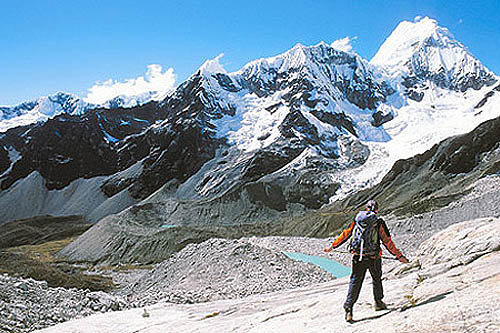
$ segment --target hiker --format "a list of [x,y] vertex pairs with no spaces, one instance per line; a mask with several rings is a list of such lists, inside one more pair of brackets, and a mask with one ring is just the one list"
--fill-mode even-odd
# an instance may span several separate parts
[[380,245],[380,239],[389,252],[395,256],[401,263],[408,263],[408,259],[397,249],[392,240],[387,226],[383,220],[377,216],[378,212],[378,203],[374,200],[369,200],[366,205],[366,210],[359,212],[349,227],[342,232],[330,247],[324,249],[325,252],[329,252],[343,244],[352,236],[350,251],[353,255],[352,262],[352,270],[347,298],[344,304],[346,322],[352,322],[352,318],[353,306],[358,299],[361,288],[367,269],[369,270],[373,281],[373,291],[375,302],[375,311],[383,310],[387,309],[386,304],[382,301],[383,297],[381,256],[382,252]]

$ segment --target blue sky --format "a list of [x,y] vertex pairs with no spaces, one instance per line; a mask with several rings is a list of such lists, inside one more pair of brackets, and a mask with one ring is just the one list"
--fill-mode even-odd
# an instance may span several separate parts
[[110,79],[120,82],[145,75],[148,65],[160,64],[164,71],[172,67],[177,84],[183,81],[206,60],[224,52],[221,62],[228,71],[237,70],[249,61],[282,53],[297,44],[311,45],[323,41],[330,43],[345,36],[354,37],[353,50],[369,60],[385,39],[401,20],[412,20],[416,16],[428,16],[437,20],[441,26],[447,27],[470,51],[495,73],[500,74],[500,58],[496,52],[500,39],[500,12],[497,1],[424,1],[338,1],[334,0],[242,1],[192,1],[138,1],[74,0],[60,1],[26,0],[22,1],[2,1],[0,7],[0,105],[10,105],[59,91],[65,91],[85,97],[92,86]]

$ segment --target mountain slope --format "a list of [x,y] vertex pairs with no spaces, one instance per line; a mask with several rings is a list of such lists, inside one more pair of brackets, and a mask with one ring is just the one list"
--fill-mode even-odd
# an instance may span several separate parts
[[349,198],[344,204],[355,206],[360,205],[370,197],[377,197],[383,203],[385,211],[391,211],[397,214],[416,214],[432,210],[445,205],[468,193],[468,186],[481,178],[500,173],[500,138],[498,134],[500,130],[500,117],[482,123],[471,132],[447,139],[423,153],[407,159],[397,161],[379,184],[367,190],[358,192]]
[[[476,77],[478,85],[466,86],[464,93],[454,85],[471,72],[467,62],[455,62],[446,85],[437,85],[432,75],[405,66],[416,56],[414,52],[402,53],[407,57],[392,64],[388,55],[387,66],[396,68],[405,75],[393,77],[375,61],[369,63],[354,53],[337,50],[324,43],[307,47],[298,45],[283,54],[251,62],[238,71],[228,74],[220,64],[218,58],[205,62],[195,73],[158,103],[152,102],[129,109],[96,109],[81,115],[60,115],[46,123],[8,130],[0,140],[0,176],[5,202],[13,202],[15,196],[6,193],[12,186],[35,172],[40,174],[47,189],[61,193],[68,185],[82,178],[105,177],[95,197],[123,196],[128,203],[144,200],[156,207],[150,218],[181,225],[251,223],[299,214],[305,210],[317,208],[380,182],[396,161],[424,152],[445,138],[470,131],[479,124],[500,114],[499,97],[488,76]],[[426,19],[414,25],[431,27],[416,36],[410,35],[402,42],[397,29],[394,33],[402,45],[412,45],[411,41],[416,40],[416,52],[435,68],[444,64],[437,55],[454,54],[470,57],[465,49],[433,21]],[[415,75],[422,84],[432,83],[419,101],[412,99],[402,82],[410,75]],[[382,55],[391,54],[389,46],[394,44],[391,36],[381,49]],[[161,211],[162,206],[173,206],[175,210]],[[426,42],[429,38],[437,42],[432,45]]]

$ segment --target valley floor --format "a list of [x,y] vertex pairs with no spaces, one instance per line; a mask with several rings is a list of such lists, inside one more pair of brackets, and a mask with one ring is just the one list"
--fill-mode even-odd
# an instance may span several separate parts
[[[225,300],[196,304],[182,304],[160,303],[148,307],[96,315],[62,324],[38,331],[44,333],[67,332],[78,333],[97,332],[297,332],[500,332],[500,262],[499,241],[500,219],[484,219],[459,224],[446,231],[421,248],[418,261],[413,264],[396,266],[387,274],[388,280],[384,281],[385,300],[389,307],[387,311],[373,312],[371,289],[369,278],[365,281],[360,298],[354,309],[354,324],[345,323],[342,305],[348,288],[348,277],[304,288],[232,300]],[[477,226],[482,230],[490,230],[498,235],[472,235]]]

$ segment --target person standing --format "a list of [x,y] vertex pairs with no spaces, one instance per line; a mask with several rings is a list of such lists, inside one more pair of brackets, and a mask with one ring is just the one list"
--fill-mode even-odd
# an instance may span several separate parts
[[383,302],[382,269],[381,259],[382,255],[382,250],[380,246],[380,240],[390,253],[394,255],[401,263],[408,263],[408,260],[394,244],[386,224],[378,215],[378,203],[374,200],[368,200],[365,211],[360,211],[348,228],[343,231],[331,245],[323,251],[329,252],[343,244],[352,236],[350,251],[353,255],[352,262],[352,270],[348,292],[346,300],[343,306],[345,311],[345,320],[352,323],[353,317],[353,306],[358,299],[362,284],[367,270],[369,270],[372,278],[374,299],[375,301],[374,307],[376,311],[387,309],[387,305]]

